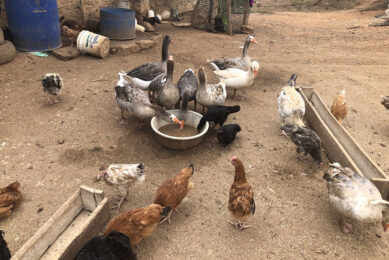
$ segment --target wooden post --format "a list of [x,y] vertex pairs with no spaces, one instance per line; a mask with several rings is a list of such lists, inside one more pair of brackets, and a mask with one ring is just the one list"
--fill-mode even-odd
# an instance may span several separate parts
[[245,1],[245,8],[244,12],[243,25],[248,25],[248,22],[250,11],[249,1]]
[[212,19],[214,4],[214,0],[210,0],[209,4],[208,15],[208,29],[211,31],[213,31],[212,24]]
[[232,35],[232,28],[231,13],[231,0],[226,0],[227,9],[227,13],[228,29],[228,33],[231,37]]

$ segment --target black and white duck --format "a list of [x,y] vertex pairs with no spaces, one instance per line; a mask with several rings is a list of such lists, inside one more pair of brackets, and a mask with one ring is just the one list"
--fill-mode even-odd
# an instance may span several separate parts
[[252,43],[256,44],[257,42],[254,37],[251,35],[246,38],[245,43],[243,47],[242,57],[240,58],[230,58],[219,60],[207,60],[208,64],[209,62],[215,70],[224,70],[230,68],[235,68],[247,71],[250,66],[251,62],[251,60],[248,54],[248,50],[251,43]]
[[158,62],[151,62],[143,64],[131,70],[126,73],[131,83],[135,86],[142,89],[147,90],[152,80],[156,78],[167,71],[168,50],[171,39],[171,35],[165,35],[162,46],[162,60]]

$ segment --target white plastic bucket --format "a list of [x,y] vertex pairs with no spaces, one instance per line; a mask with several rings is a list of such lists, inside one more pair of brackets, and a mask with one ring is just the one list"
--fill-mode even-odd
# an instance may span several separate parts
[[87,53],[92,55],[95,56],[103,58],[109,55],[110,45],[109,37],[108,39],[107,37],[97,34],[96,34],[86,30],[82,30],[84,31],[81,31],[77,39],[77,45],[78,51],[79,49],[81,53]]

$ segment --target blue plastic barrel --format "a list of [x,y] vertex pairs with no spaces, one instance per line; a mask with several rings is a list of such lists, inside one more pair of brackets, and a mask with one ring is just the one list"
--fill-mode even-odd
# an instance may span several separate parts
[[124,8],[104,7],[105,8],[100,8],[100,34],[105,36],[111,39],[121,40],[134,39],[135,37],[135,10],[128,9]]
[[16,48],[23,51],[46,51],[55,49],[62,46],[57,5],[57,0],[5,0],[5,5],[9,28],[10,28],[12,40]]

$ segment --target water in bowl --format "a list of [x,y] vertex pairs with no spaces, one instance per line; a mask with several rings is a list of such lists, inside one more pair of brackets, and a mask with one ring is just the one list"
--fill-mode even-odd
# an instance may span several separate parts
[[182,129],[181,130],[177,124],[168,124],[159,128],[159,131],[167,135],[177,137],[188,137],[193,136],[198,134],[198,133],[197,129],[189,125],[184,125],[184,128]]

